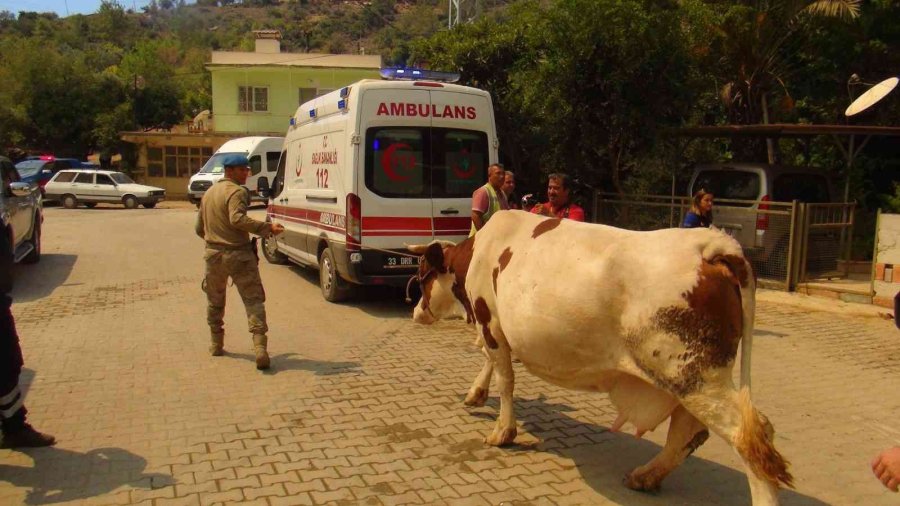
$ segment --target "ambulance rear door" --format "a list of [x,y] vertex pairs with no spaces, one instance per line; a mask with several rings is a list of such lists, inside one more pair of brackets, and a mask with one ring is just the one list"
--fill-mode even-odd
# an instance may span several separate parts
[[358,181],[358,193],[360,200],[362,261],[361,274],[366,277],[395,276],[408,276],[416,271],[416,258],[406,254],[405,245],[424,244],[433,240],[433,211],[430,183],[431,104],[429,88],[415,86],[411,83],[379,83],[360,91],[361,110],[358,131],[361,138],[359,155],[361,175]]
[[432,202],[433,232],[436,239],[460,242],[468,236],[471,225],[471,213],[472,193],[487,182],[487,167],[497,159],[492,105],[488,94],[470,88],[432,83],[430,94],[432,106],[431,152],[430,183]]

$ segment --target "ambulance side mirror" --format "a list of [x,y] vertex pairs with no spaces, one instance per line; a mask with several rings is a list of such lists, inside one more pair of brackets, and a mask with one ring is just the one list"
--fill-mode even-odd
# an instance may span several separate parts
[[257,186],[257,192],[261,197],[268,198],[270,194],[270,189],[268,179],[264,177],[260,177],[258,181]]

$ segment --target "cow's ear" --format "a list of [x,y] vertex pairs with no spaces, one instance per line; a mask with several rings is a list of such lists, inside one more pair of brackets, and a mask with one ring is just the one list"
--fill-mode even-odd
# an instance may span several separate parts
[[443,272],[444,266],[444,259],[443,248],[440,243],[436,242],[429,244],[424,254],[425,258],[429,265]]

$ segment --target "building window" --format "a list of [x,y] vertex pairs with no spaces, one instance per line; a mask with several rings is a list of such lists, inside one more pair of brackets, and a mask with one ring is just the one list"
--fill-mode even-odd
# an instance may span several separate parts
[[198,171],[206,160],[212,155],[212,149],[207,147],[165,146],[165,177],[189,177]]
[[324,88],[321,88],[317,89],[317,96],[321,96],[331,92],[335,90],[333,89]]
[[268,112],[268,88],[264,87],[252,87],[238,86],[238,112]]
[[147,176],[152,177],[163,177],[163,148],[151,148],[147,147]]
[[299,106],[313,99],[317,96],[315,88],[299,88]]

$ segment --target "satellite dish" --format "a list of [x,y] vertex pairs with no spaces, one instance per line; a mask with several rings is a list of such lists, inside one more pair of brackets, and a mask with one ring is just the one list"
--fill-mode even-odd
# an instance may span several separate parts
[[857,114],[867,109],[882,99],[892,91],[897,86],[900,81],[897,76],[885,80],[873,86],[851,103],[845,111],[845,115],[849,117]]

